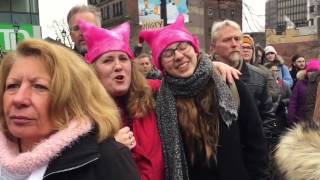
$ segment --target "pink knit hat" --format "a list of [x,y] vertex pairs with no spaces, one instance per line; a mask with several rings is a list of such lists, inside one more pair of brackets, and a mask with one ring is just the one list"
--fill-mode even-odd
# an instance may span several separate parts
[[163,51],[170,45],[177,42],[185,41],[190,42],[193,46],[196,52],[199,52],[199,43],[197,37],[192,35],[185,27],[184,24],[184,17],[183,15],[179,15],[176,20],[176,22],[170,25],[160,28],[161,29],[145,30],[140,32],[140,42],[146,41],[150,47],[152,51],[153,62],[158,69],[161,70],[160,60],[160,56]]
[[320,71],[320,61],[318,59],[314,58],[312,60],[311,58],[306,68],[306,72],[315,71]]
[[88,50],[85,56],[87,62],[91,64],[99,58],[103,54],[110,51],[121,51],[127,53],[130,59],[133,59],[134,57],[129,45],[130,30],[130,26],[128,22],[126,22],[114,28],[109,30],[98,27],[92,24],[88,23],[83,20],[79,20],[78,24],[86,42]]

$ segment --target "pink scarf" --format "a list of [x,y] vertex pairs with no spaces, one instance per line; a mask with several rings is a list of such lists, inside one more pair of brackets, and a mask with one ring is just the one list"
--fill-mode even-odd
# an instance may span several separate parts
[[46,165],[55,157],[59,156],[63,149],[67,147],[72,145],[79,137],[88,133],[92,129],[92,125],[91,121],[87,120],[83,121],[85,123],[79,123],[80,121],[76,119],[70,121],[68,127],[55,133],[48,138],[43,140],[32,149],[31,151],[27,152],[19,153],[17,144],[7,139],[4,134],[0,131],[0,168],[17,175],[25,175],[29,174],[35,170]]

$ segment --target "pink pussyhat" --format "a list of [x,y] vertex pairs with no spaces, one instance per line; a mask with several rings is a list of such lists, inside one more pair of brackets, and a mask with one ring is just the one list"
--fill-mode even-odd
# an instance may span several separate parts
[[309,63],[308,63],[306,68],[306,72],[316,71],[320,71],[320,61],[318,59],[314,58],[313,58],[311,59],[310,59]]
[[130,30],[130,26],[128,22],[126,22],[110,30],[100,28],[92,24],[88,23],[83,20],[79,20],[78,24],[86,42],[87,46],[87,52],[85,55],[86,61],[91,64],[95,62],[101,55],[107,52],[114,51],[120,51],[124,52],[128,55],[130,59],[133,59],[134,57],[129,45]]
[[198,37],[194,36],[185,28],[184,23],[184,17],[181,13],[177,18],[175,22],[173,24],[160,28],[161,29],[145,30],[141,31],[139,36],[140,42],[146,41],[150,47],[152,51],[152,53],[153,61],[156,67],[160,70],[162,70],[160,63],[160,56],[163,51],[170,45],[177,42],[181,42],[183,41],[190,42],[193,46],[196,52],[199,53],[199,46]]

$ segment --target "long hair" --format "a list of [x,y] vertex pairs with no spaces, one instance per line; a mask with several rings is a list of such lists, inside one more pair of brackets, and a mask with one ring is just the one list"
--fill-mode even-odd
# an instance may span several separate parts
[[141,118],[151,111],[154,111],[155,107],[154,92],[153,94],[152,90],[143,74],[138,70],[137,64],[134,63],[130,63],[132,64],[131,83],[129,91],[129,98],[127,107],[128,107],[129,112],[132,116],[137,118]]
[[[3,109],[3,95],[5,91],[5,84],[9,73],[17,58],[18,57],[27,57],[31,56],[36,57],[43,63],[51,79],[49,91],[50,95],[49,115],[54,124],[55,128],[59,130],[65,128],[71,120],[78,118],[82,120],[91,120],[97,128],[97,140],[100,142],[105,139],[114,135],[118,130],[120,126],[119,115],[116,105],[111,97],[108,95],[95,74],[90,67],[86,64],[73,52],[67,48],[40,40],[29,39],[20,44],[15,52],[5,57],[0,68],[0,119],[1,127],[8,133],[5,135],[10,135],[6,126],[5,119],[5,115]],[[33,67],[25,67],[29,69]]]
[[217,153],[217,149],[219,137],[219,118],[217,108],[216,99],[216,95],[214,91],[214,84],[213,80],[210,80],[207,87],[200,93],[200,95],[194,98],[177,98],[176,103],[179,122],[182,128],[182,134],[188,149],[191,159],[192,164],[193,163],[200,158],[197,156],[198,152],[205,152],[206,159],[208,164],[210,160],[215,158]]

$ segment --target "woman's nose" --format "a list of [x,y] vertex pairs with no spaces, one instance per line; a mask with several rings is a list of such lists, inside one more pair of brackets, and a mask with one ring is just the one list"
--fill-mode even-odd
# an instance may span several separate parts
[[19,106],[19,107],[22,106],[26,106],[30,104],[31,88],[29,87],[24,86],[20,86],[20,87],[14,95],[13,101],[14,105]]

